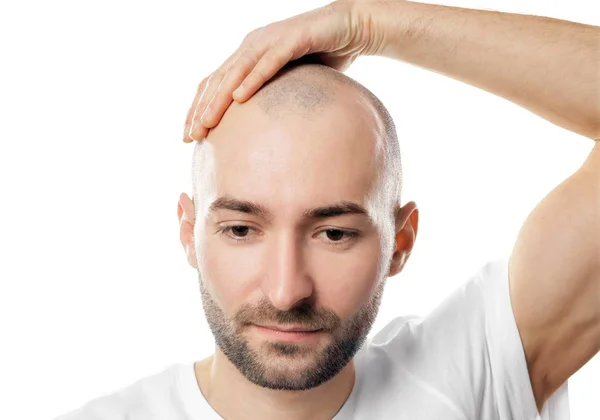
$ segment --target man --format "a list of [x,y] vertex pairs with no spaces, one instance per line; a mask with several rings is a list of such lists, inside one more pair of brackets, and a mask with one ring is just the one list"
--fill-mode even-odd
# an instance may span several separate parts
[[[334,70],[316,64],[282,65],[309,52],[331,67],[343,69],[360,54],[390,55],[468,82],[519,103],[551,121],[597,141],[600,136],[597,28],[549,19],[402,2],[357,2],[345,1],[254,31],[224,66],[202,82],[187,121],[186,140],[195,139],[193,201],[183,193],[178,206],[182,242],[190,265],[198,270],[203,305],[217,345],[213,356],[190,365],[178,365],[90,403],[65,418],[192,419],[535,419],[568,419],[567,379],[597,353],[600,347],[600,147],[597,142],[582,167],[550,193],[527,218],[510,258],[490,262],[425,318],[396,317],[370,341],[364,341],[376,314],[386,278],[401,272],[414,245],[418,229],[418,211],[414,201],[401,205],[401,164],[393,124],[382,104],[364,88]],[[242,82],[243,88],[233,97],[232,93]]]

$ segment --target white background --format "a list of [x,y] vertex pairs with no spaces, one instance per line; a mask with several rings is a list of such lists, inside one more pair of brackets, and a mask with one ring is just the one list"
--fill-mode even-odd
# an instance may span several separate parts
[[[178,237],[177,202],[180,192],[191,194],[190,168],[193,145],[181,142],[184,118],[199,82],[231,53],[251,29],[323,5],[326,1],[135,1],[131,0],[75,1],[4,1],[0,7],[0,324],[0,419],[48,419],[176,363],[200,360],[213,352],[213,339],[204,319],[195,270],[188,265]],[[580,166],[594,142],[555,126],[505,100],[434,73],[387,59],[369,57],[360,59],[346,72],[380,96],[396,120],[405,170],[404,202],[414,199],[420,208],[420,226],[416,246],[405,270],[389,281],[375,331],[394,317],[403,314],[425,315],[488,260],[507,255],[526,216],[545,195]],[[586,0],[554,1],[514,0],[453,1],[444,4],[548,16],[599,25],[596,2]],[[600,388],[600,360],[597,356],[569,380],[572,420],[600,418],[596,391]]]

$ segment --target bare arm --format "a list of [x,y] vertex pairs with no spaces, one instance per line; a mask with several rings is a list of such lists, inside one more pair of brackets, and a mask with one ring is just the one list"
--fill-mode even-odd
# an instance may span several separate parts
[[[539,413],[543,405],[564,382],[600,351],[600,140],[600,28],[550,18],[396,1],[383,2],[364,10],[379,36],[378,54],[402,60],[470,84],[507,99],[564,128],[595,140],[596,144],[582,167],[547,195],[530,214],[520,231],[509,261],[509,281],[512,307],[525,352],[531,384]],[[359,2],[356,7],[364,7],[367,3]]]
[[416,3],[396,0],[372,2],[359,1],[355,5],[373,27],[376,54],[395,58],[473,85],[511,101],[559,126],[595,140],[600,139],[600,27],[544,17]]
[[242,103],[249,98],[286,63],[308,54],[315,54],[327,65],[342,71],[360,55],[382,55],[398,59],[470,84],[507,99],[562,127],[595,140],[595,145],[581,168],[547,195],[530,214],[520,231],[509,261],[509,279],[511,304],[525,353],[532,388],[539,412],[547,399],[573,374],[600,351],[600,140],[600,28],[556,19],[408,2],[403,0],[339,0],[327,6],[258,29],[249,34],[239,48],[220,68],[202,81],[186,119],[184,141],[202,140],[210,128],[215,126],[233,99]]
[[309,54],[316,54],[324,64],[343,71],[360,55],[380,55],[398,59],[470,84],[507,99],[564,128],[595,140],[600,139],[600,27],[544,17],[453,7],[396,0],[338,0],[326,6],[257,29],[248,34],[238,49],[216,70],[201,82],[188,113],[184,130],[184,141],[202,140],[210,129],[216,125],[232,101],[245,102],[287,62]]

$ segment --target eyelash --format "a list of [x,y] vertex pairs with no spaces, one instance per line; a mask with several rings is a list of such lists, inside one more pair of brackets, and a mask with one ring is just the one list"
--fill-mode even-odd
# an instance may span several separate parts
[[[359,232],[340,229],[329,228],[321,230],[318,234],[321,234],[330,230],[343,232],[343,234],[349,239],[343,239],[339,241],[329,241],[328,243],[333,246],[338,246],[345,245],[349,241],[359,236],[360,234]],[[230,226],[224,226],[216,232],[238,243],[240,243],[248,241],[247,237],[237,238],[228,234],[227,232],[231,232],[232,229],[238,227],[245,227],[251,230],[256,230],[250,226],[244,225],[234,225]]]

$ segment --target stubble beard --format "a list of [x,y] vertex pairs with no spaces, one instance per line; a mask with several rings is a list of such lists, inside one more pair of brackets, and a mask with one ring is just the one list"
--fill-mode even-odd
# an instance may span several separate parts
[[[236,314],[233,319],[228,319],[207,290],[200,275],[199,282],[203,306],[207,321],[215,338],[216,345],[243,376],[256,385],[266,388],[277,390],[300,391],[315,388],[336,376],[349,362],[363,345],[376,317],[381,301],[385,280],[380,280],[370,301],[348,320],[343,323],[333,310],[318,309],[308,303],[303,303],[287,311],[279,311],[264,298],[256,307],[244,306]],[[243,333],[250,324],[264,322],[278,324],[298,324],[315,328],[321,328],[330,338],[330,342],[322,349],[316,349],[299,344],[279,341],[270,341],[262,343],[258,351],[251,348]]]

